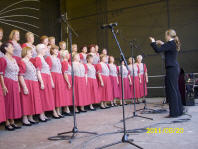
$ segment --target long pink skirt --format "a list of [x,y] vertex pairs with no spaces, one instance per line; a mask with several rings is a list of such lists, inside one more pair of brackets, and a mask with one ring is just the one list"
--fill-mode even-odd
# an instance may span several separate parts
[[[123,78],[123,82],[124,94],[124,99],[128,99],[132,98],[130,84],[129,86],[129,81],[128,76],[127,78]],[[120,97],[118,98],[122,99],[122,85],[121,78],[119,75],[119,83]]]
[[55,88],[53,90],[54,97],[55,103],[55,107],[61,107],[65,106],[65,96],[67,96],[65,92],[66,90],[64,82],[64,79],[62,73],[61,74],[59,73],[51,72],[52,77],[54,82]]
[[29,92],[29,94],[25,95],[22,88],[21,89],[21,97],[22,113],[24,115],[28,115],[41,114],[43,112],[42,108],[41,97],[40,99],[39,85],[38,81],[26,80],[25,81],[25,82]]
[[[130,76],[132,85],[130,85],[130,97],[133,98],[134,98],[134,84],[132,84],[136,82],[134,81],[133,83],[133,76]],[[135,78],[134,79],[135,81]]]
[[103,80],[104,85],[102,88],[100,81],[99,84],[99,90],[98,95],[99,93],[99,99],[100,97],[101,101],[113,101],[112,85],[111,82],[110,77],[108,76],[101,75],[101,76]]
[[110,76],[111,84],[112,84],[112,88],[113,92],[112,90],[113,98],[119,98],[120,97],[119,94],[120,96],[119,85],[117,82],[117,77],[113,76]]
[[[140,96],[142,97],[147,96],[147,88],[146,77],[145,79],[143,75],[141,75],[141,79],[140,88]],[[144,87],[145,84],[145,89]],[[144,79],[144,80],[143,81],[143,79]],[[144,84],[144,85],[143,86],[143,84]],[[145,92],[145,93],[144,94],[144,92]]]
[[21,103],[19,90],[19,86],[18,81],[15,81],[11,79],[4,77],[4,81],[6,86],[8,90],[8,92],[4,98],[5,98],[5,106],[6,118],[9,119],[16,119],[21,118],[22,114],[21,109]]
[[75,76],[74,79],[74,89],[75,101],[75,105],[78,106],[85,106],[90,104],[90,103],[87,98],[87,86],[85,77],[81,77]]
[[[134,88],[132,87],[135,87],[135,98],[140,98],[141,97],[140,94],[140,84],[139,77],[138,76],[134,76],[134,84],[135,86],[132,85],[131,88],[133,95],[132,97],[134,97]],[[133,76],[131,76],[131,80],[133,84]]]
[[3,94],[1,84],[0,86],[0,123],[6,121],[6,117],[5,108],[5,102],[4,99],[5,101]]
[[64,94],[65,92],[64,101],[64,106],[69,106],[73,105],[72,100],[72,79],[71,75],[68,75],[69,83],[70,81],[71,88],[68,88],[68,85],[66,81],[64,79],[64,83],[65,87],[66,88]]
[[90,103],[91,104],[99,103],[102,101],[99,99],[98,92],[98,84],[97,79],[89,78],[88,77],[87,92],[87,96],[88,100]]
[[55,108],[54,97],[52,88],[50,75],[42,73],[41,74],[44,84],[44,89],[41,89],[40,87],[40,95],[42,103],[42,107],[43,111],[51,111]]

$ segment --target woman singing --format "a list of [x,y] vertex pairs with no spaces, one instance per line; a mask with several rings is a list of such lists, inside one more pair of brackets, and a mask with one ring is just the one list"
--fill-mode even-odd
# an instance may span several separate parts
[[175,31],[172,29],[170,29],[165,32],[165,37],[166,43],[163,43],[163,42],[159,40],[155,41],[156,40],[152,37],[149,37],[151,44],[152,47],[157,53],[164,52],[165,56],[166,77],[165,81],[166,89],[166,95],[169,102],[170,115],[168,116],[173,117],[177,117],[183,114],[183,106],[182,106],[180,93],[178,87],[179,66],[177,59],[178,52],[180,51],[180,44],[178,36],[177,36]]
[[1,84],[3,91],[5,101],[5,105],[6,121],[5,129],[10,131],[21,128],[21,127],[16,125],[14,120],[17,119],[21,118],[22,114],[21,110],[21,106],[20,93],[19,95],[20,90],[18,80],[18,76],[19,68],[16,61],[13,56],[14,52],[14,48],[11,42],[7,42],[9,43],[5,43],[1,46],[0,50],[4,55],[5,56],[0,59],[0,70]]
[[36,69],[32,63],[30,61],[31,57],[32,59],[33,51],[31,47],[26,47],[22,49],[22,58],[20,62],[19,63],[19,82],[21,86],[21,90],[20,94],[21,100],[21,104],[23,119],[22,121],[24,126],[31,126],[32,124],[36,124],[39,122],[36,122],[33,118],[33,116],[37,114],[41,114],[43,112],[42,107],[39,89],[39,85],[37,76]]

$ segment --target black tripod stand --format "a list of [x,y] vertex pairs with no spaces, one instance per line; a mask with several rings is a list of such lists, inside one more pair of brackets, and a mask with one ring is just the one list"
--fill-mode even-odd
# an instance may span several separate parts
[[[147,107],[147,102],[145,98],[145,85],[146,81],[145,80],[146,76],[145,75],[144,60],[143,60],[145,56],[144,52],[141,48],[134,44],[134,47],[138,50],[140,50],[143,54],[142,53],[143,57],[142,61],[143,69],[143,90],[144,92],[143,97],[144,107],[141,109],[136,110],[139,111],[143,111],[141,112],[142,114],[147,113],[161,113],[165,110],[159,109],[158,110],[152,109]],[[153,120],[152,117],[151,120]]]
[[[75,95],[74,88],[74,75],[72,57],[72,32],[77,36],[78,36],[77,34],[69,24],[66,19],[63,19],[63,22],[68,26],[69,36],[70,43],[71,49],[71,66],[72,82],[72,94],[73,110],[73,129],[70,131],[66,132],[58,133],[58,136],[55,136],[60,139],[58,140],[69,140],[69,143],[71,143],[74,138],[75,138],[76,134],[80,133],[84,133],[97,135],[98,134],[94,132],[80,131],[78,130],[77,126],[76,117],[75,108],[75,104],[74,93]],[[70,136],[61,136],[65,134],[73,134]]]
[[[144,94],[143,95],[143,99],[142,99],[144,103],[144,107],[141,109],[136,110],[138,111],[142,111],[143,114],[145,111],[154,111],[154,109],[151,109],[147,107],[147,102],[145,98],[145,82],[146,84],[145,78],[146,78],[145,74],[145,70],[144,65],[145,65],[143,60],[142,59],[143,71],[143,81],[142,79],[143,83],[143,90]],[[153,120],[153,119],[152,118],[152,120]]]
[[134,146],[135,146],[140,149],[144,149],[143,148],[139,146],[132,142],[135,140],[131,139],[128,139],[129,134],[127,134],[126,129],[125,116],[125,112],[124,97],[123,79],[123,69],[122,62],[123,60],[128,70],[128,66],[124,55],[121,48],[116,36],[114,29],[114,26],[109,25],[108,27],[110,28],[114,38],[120,51],[120,61],[121,67],[120,65],[121,77],[122,93],[122,101],[123,105],[122,103],[123,119],[123,126],[124,130],[123,133],[124,133],[121,141],[116,142],[100,147],[95,149],[103,149],[117,144],[124,143],[128,143]]
[[[132,101],[134,101],[134,107],[133,116],[126,118],[127,121],[128,119],[138,117],[147,119],[152,120],[154,119],[152,118],[151,118],[143,116],[137,114],[137,111],[140,111],[138,110],[136,110],[136,101],[135,86],[135,77],[134,68],[133,55],[133,51],[134,45],[133,41],[130,41],[131,54],[132,60],[132,71],[133,75],[132,73],[133,79],[133,83],[132,81],[133,86],[132,90],[133,89],[134,96],[132,97]],[[122,119],[121,121],[123,121]]]

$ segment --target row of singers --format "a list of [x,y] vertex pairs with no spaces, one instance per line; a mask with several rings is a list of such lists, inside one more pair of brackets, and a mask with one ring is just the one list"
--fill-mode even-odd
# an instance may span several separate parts
[[[28,126],[37,122],[33,119],[33,115],[38,114],[41,122],[45,122],[49,119],[45,114],[46,111],[53,111],[53,118],[60,118],[64,116],[61,113],[61,107],[63,107],[63,111],[68,114],[70,113],[69,106],[72,106],[71,71],[71,58],[69,53],[66,49],[66,42],[60,42],[60,48],[54,44],[49,45],[47,36],[41,36],[41,43],[36,46],[33,45],[34,35],[29,32],[26,34],[27,42],[21,46],[18,42],[19,36],[19,31],[15,30],[10,33],[10,41],[1,45],[0,72],[1,77],[0,104],[0,122],[6,121],[6,129],[13,130],[21,127],[15,124],[14,120],[23,117],[23,124]],[[78,107],[80,107],[80,111],[85,112],[84,106],[89,105],[91,110],[94,110],[93,104],[100,103],[102,108],[107,108],[107,101],[111,101],[112,106],[115,98],[121,98],[121,92],[120,65],[118,68],[114,63],[114,58],[110,55],[108,64],[108,56],[104,53],[100,55],[96,52],[98,47],[97,45],[91,45],[89,48],[89,55],[86,54],[87,50],[85,46],[82,49],[82,53],[78,54],[77,51],[77,44],[72,45],[73,53],[74,82],[75,112],[79,112]],[[123,70],[124,98],[127,99],[133,98],[134,94],[137,99],[147,94],[146,83],[148,80],[146,66],[141,63],[142,57],[138,55],[136,64],[130,57],[129,62],[129,72],[122,62]],[[143,73],[146,76],[144,80]],[[133,92],[135,87],[135,95]]]

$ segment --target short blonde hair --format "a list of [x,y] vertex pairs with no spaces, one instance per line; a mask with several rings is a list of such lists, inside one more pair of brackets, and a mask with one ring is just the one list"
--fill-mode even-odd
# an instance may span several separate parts
[[59,43],[59,47],[60,46],[64,44],[66,44],[66,42],[64,41],[60,41]]
[[28,37],[32,35],[33,36],[35,35],[31,32],[27,32],[25,35],[26,41]]
[[9,40],[12,40],[14,35],[15,35],[16,32],[20,33],[19,30],[15,30],[17,29],[13,30],[12,30],[9,36]]
[[52,36],[48,38],[49,40],[56,39],[54,38],[56,37]]
[[32,48],[28,47],[24,47],[21,52],[21,57],[23,58],[27,55],[28,51],[32,51]]
[[59,47],[55,45],[51,45],[50,52],[51,55],[55,54],[54,53],[54,49],[59,49]]
[[45,39],[48,39],[48,36],[44,35],[40,37],[40,42],[43,43]]
[[138,59],[139,57],[142,61],[143,58],[142,55],[138,55],[137,58]]
[[46,48],[46,46],[45,45],[40,43],[41,44],[37,44],[36,47],[37,54],[38,53],[42,52],[40,51]]

